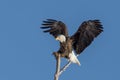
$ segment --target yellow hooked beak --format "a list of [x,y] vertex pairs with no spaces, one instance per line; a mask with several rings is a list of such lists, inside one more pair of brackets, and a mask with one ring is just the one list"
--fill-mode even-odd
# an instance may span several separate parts
[[56,36],[55,40],[59,40],[58,36],[57,38]]

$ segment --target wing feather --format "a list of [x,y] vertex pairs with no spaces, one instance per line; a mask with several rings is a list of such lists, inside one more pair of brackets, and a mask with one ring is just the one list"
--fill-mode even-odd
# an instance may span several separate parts
[[73,39],[73,47],[76,53],[79,54],[87,47],[89,46],[94,39],[95,38],[103,31],[103,28],[101,22],[98,20],[88,20],[90,21],[85,21],[81,24],[76,33],[72,36],[71,37],[72,41]]
[[61,34],[67,36],[68,36],[68,34],[66,26],[63,22],[52,19],[47,19],[45,22],[44,20],[42,25],[45,27],[41,27],[41,29],[45,29],[44,32],[48,32],[55,37]]

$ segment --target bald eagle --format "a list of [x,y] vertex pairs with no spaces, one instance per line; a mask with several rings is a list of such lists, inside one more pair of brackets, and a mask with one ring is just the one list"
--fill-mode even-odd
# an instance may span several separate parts
[[62,21],[58,21],[53,19],[48,19],[44,21],[43,22],[43,27],[40,28],[45,30],[44,31],[46,34],[47,32],[52,35],[55,39],[59,41],[60,45],[60,47],[58,51],[53,53],[55,54],[53,55],[57,56],[57,54],[60,54],[60,56],[66,58],[73,63],[75,63],[79,65],[80,65],[80,61],[78,60],[76,55],[77,55],[81,54],[84,50],[86,48],[91,44],[95,37],[96,38],[103,30],[103,28],[101,22],[98,20],[92,20],[84,21],[80,26],[76,32],[71,36],[68,35],[67,27],[66,26]]

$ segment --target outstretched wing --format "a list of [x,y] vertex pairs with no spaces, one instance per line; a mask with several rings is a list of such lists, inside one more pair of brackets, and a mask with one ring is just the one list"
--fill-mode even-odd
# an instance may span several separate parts
[[72,36],[71,37],[72,41],[73,39],[73,47],[76,53],[79,54],[88,46],[89,46],[96,36],[97,37],[103,30],[103,28],[100,21],[98,20],[88,20],[90,21],[85,21],[81,24],[76,33]]
[[41,27],[41,29],[45,29],[44,33],[45,32],[48,32],[56,38],[57,36],[61,34],[65,36],[69,36],[68,35],[67,29],[64,23],[63,22],[51,19],[47,19],[45,22],[44,20],[42,25],[45,27]]

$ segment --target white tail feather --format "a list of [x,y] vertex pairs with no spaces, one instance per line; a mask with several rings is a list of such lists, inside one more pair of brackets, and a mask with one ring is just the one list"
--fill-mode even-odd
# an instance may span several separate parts
[[69,60],[73,63],[77,63],[75,64],[81,65],[78,59],[77,58],[77,57],[74,53],[74,51],[71,51],[73,52],[69,54]]

